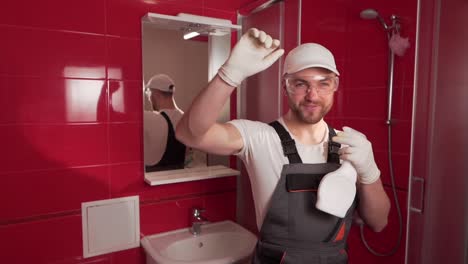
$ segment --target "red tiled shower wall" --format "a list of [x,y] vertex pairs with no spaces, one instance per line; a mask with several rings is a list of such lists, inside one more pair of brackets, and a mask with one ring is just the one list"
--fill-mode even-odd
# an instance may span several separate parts
[[[401,35],[409,38],[411,45],[404,56],[395,58],[393,103],[392,148],[393,165],[399,204],[403,212],[403,223],[406,223],[406,205],[409,174],[409,166],[412,100],[414,72],[414,53],[417,7],[417,0],[406,1],[400,0],[390,2],[382,0],[334,0],[330,1],[302,1],[301,43],[316,42],[327,47],[334,53],[340,75],[340,89],[335,95],[335,103],[333,109],[325,119],[339,130],[344,125],[352,127],[366,134],[373,145],[376,160],[382,172],[382,178],[387,192],[392,201],[392,207],[388,226],[380,233],[373,233],[366,229],[365,236],[367,242],[378,252],[384,253],[390,251],[396,243],[398,237],[399,223],[391,185],[388,158],[387,114],[388,46],[386,34],[377,20],[364,20],[359,17],[359,13],[366,8],[376,9],[389,24],[390,15],[395,14],[401,17],[402,30]],[[350,255],[350,263],[404,263],[404,247],[405,233],[396,254],[390,257],[375,257],[366,249],[361,241],[358,227],[354,225],[349,239]]]
[[[139,248],[86,259],[82,259],[81,219],[80,210],[82,202],[134,195],[139,195],[141,204],[141,233],[148,234],[188,226],[190,206],[204,206],[207,210],[207,216],[213,220],[235,219],[236,178],[232,177],[151,187],[143,182],[142,145],[142,119],[141,80],[142,76],[141,29],[140,18],[148,12],[175,15],[180,12],[216,17],[236,21],[236,9],[252,1],[248,0],[216,1],[208,0],[166,0],[158,1],[136,0],[97,0],[67,1],[53,0],[20,2],[8,0],[0,8],[0,86],[0,143],[3,153],[0,163],[0,199],[3,203],[0,212],[0,263],[52,263],[56,264],[93,263],[144,263],[144,252]],[[119,98],[112,95],[117,91],[124,96]]]

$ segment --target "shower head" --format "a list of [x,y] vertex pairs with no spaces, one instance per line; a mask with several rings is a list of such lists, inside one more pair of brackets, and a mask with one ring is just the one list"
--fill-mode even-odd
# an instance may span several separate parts
[[386,31],[389,28],[383,19],[375,9],[366,9],[360,12],[360,17],[363,19],[375,19],[377,18]]
[[363,19],[374,19],[378,17],[379,15],[377,11],[373,9],[366,9],[360,12],[360,17]]

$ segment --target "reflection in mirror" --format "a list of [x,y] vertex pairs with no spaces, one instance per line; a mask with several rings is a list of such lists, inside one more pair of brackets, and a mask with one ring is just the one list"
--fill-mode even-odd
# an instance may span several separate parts
[[174,130],[184,111],[188,109],[193,98],[208,83],[208,44],[207,39],[194,39],[184,40],[182,32],[173,30],[160,29],[148,23],[144,23],[142,35],[143,55],[143,69],[145,89],[144,98],[144,156],[146,172],[163,170],[180,169],[185,167],[206,166],[206,154],[199,151],[188,149],[175,139]]
[[[149,173],[157,171],[220,165],[229,166],[228,157],[223,157],[212,155],[208,155],[204,152],[186,147],[176,140],[174,133],[177,124],[183,114],[187,110],[195,96],[206,86],[208,82],[216,73],[221,64],[226,60],[230,49],[230,29],[225,34],[202,34],[202,36],[184,40],[184,31],[181,31],[180,21],[166,20],[170,16],[151,14],[165,19],[152,20],[149,14],[142,19],[142,45],[144,114],[143,127],[145,172]],[[227,121],[229,117],[229,101],[220,114],[220,121]]]
[[176,169],[180,169],[184,168],[185,164],[186,146],[175,138],[175,128],[183,114],[183,111],[177,105],[174,94],[175,92],[175,83],[167,74],[157,74],[152,76],[145,86],[146,98],[148,98],[149,109],[144,111],[144,131],[145,171],[147,172]]

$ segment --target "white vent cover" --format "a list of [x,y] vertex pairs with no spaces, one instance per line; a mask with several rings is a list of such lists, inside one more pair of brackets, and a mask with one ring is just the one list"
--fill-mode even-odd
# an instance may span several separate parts
[[139,247],[140,238],[139,207],[139,196],[128,197],[104,200],[82,203],[83,250],[83,257],[85,258],[108,253],[132,248]]

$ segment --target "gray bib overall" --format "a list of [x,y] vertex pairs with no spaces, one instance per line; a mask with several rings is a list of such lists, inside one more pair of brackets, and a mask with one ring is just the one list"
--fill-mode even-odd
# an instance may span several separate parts
[[352,214],[356,206],[356,198],[343,219],[326,213],[316,209],[315,205],[317,198],[317,189],[322,177],[340,167],[338,151],[341,145],[330,140],[336,135],[334,129],[329,126],[329,138],[327,163],[315,164],[303,164],[298,154],[294,141],[286,130],[278,121],[269,124],[274,127],[280,138],[283,148],[284,155],[288,157],[290,164],[285,164],[282,169],[281,176],[271,199],[270,206],[260,230],[260,236],[253,257],[253,264],[347,264],[346,241],[352,222]]

